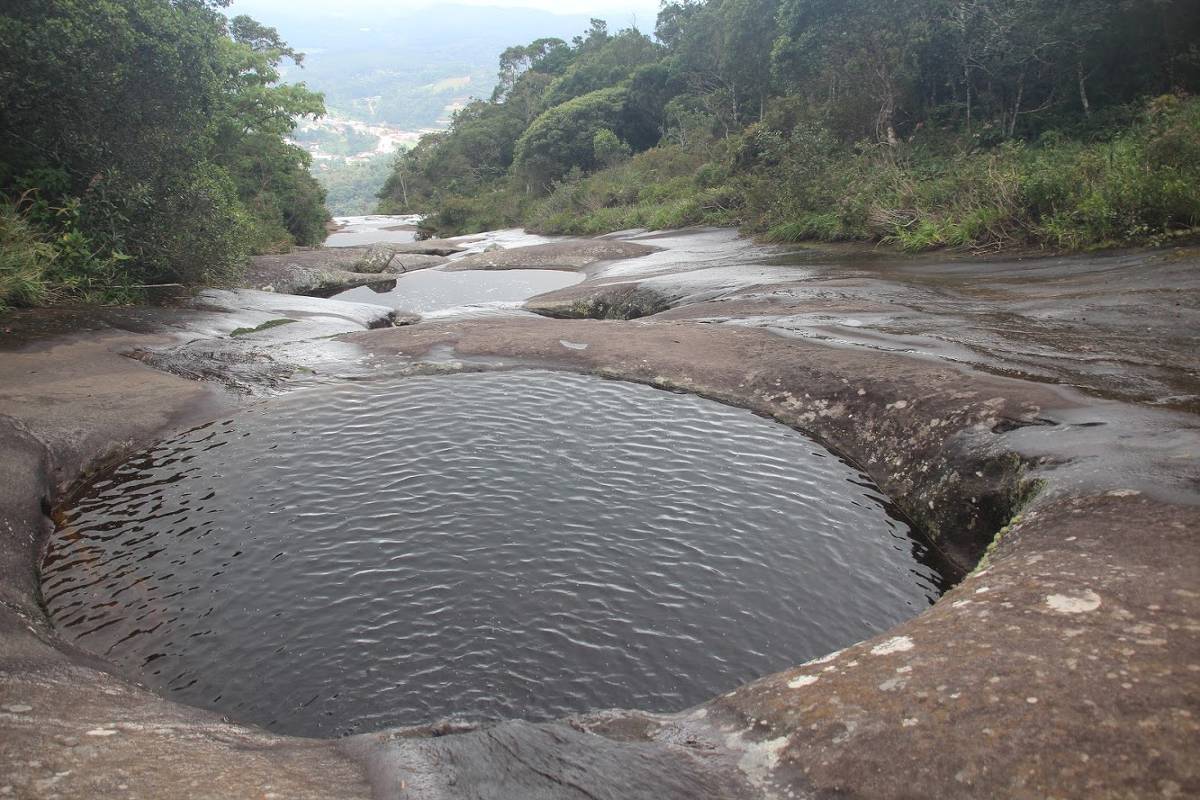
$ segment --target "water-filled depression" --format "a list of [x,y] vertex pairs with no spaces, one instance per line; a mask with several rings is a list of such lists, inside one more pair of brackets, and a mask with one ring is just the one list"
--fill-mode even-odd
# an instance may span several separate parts
[[178,699],[286,733],[327,736],[457,716],[548,718],[598,707],[679,710],[754,678],[850,644],[920,612],[945,586],[928,552],[865,476],[800,433],[741,409],[637,385],[543,371],[372,380],[299,392],[160,443],[94,482],[72,508],[63,512],[43,562],[43,599],[60,630],[80,646],[141,674],[145,682]]

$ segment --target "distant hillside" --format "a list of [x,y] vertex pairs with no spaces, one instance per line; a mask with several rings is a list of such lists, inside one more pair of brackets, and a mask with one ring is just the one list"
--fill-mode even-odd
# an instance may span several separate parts
[[324,94],[330,114],[412,130],[444,126],[451,111],[470,97],[488,98],[496,82],[499,54],[513,42],[554,36],[569,41],[589,27],[586,15],[558,15],[531,9],[447,5],[418,10],[346,11],[335,2],[320,11],[298,5],[282,13],[277,0],[238,0],[226,13],[247,14],[278,29],[283,38],[306,55],[303,69],[288,69],[285,80],[302,82]]

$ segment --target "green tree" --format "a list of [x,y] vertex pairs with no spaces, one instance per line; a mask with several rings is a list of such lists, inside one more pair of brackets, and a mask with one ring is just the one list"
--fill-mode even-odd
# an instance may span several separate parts
[[215,0],[30,0],[6,5],[0,13],[0,191],[23,198],[23,214],[56,245],[53,273],[60,284],[83,291],[123,284],[174,280],[205,282],[229,280],[238,273],[260,227],[275,226],[286,241],[317,241],[324,214],[320,189],[307,173],[304,154],[283,142],[297,115],[322,113],[320,97],[302,88],[279,85],[276,67],[282,58],[299,58],[272,30],[243,17],[227,21]]
[[521,136],[516,144],[514,167],[529,189],[540,192],[548,189],[552,181],[560,178],[574,168],[589,170],[596,166],[594,147],[595,136],[602,129],[615,127],[619,123],[626,99],[626,90],[620,86],[595,91],[554,107],[538,117]]
[[611,167],[624,160],[630,155],[630,147],[624,142],[612,131],[606,128],[602,128],[596,132],[593,138],[593,153],[595,162],[602,167]]
[[596,90],[611,87],[624,81],[640,66],[653,63],[659,59],[660,51],[644,34],[628,28],[614,36],[593,34],[578,51],[575,59],[565,71],[549,85],[544,94],[543,103],[546,108],[554,106]]

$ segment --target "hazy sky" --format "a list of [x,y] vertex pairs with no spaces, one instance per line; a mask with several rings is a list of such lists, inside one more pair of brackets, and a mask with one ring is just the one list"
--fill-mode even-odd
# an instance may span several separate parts
[[405,12],[417,9],[429,9],[434,12],[441,5],[462,5],[532,8],[559,14],[583,14],[607,19],[611,30],[627,27],[635,21],[642,31],[652,31],[659,6],[658,0],[459,0],[446,4],[422,0],[235,0],[228,13],[249,13],[266,24],[278,25],[291,14],[351,16]]

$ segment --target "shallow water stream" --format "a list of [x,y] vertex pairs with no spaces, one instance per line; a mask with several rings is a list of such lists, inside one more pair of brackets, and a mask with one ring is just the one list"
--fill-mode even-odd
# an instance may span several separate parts
[[359,381],[298,392],[158,444],[97,481],[63,514],[43,563],[43,594],[53,620],[76,644],[124,666],[170,696],[284,733],[327,736],[430,721],[444,716],[549,718],[600,707],[680,710],[751,679],[848,645],[918,613],[938,596],[946,583],[929,553],[866,477],[798,432],[740,409],[636,385],[544,371]]

